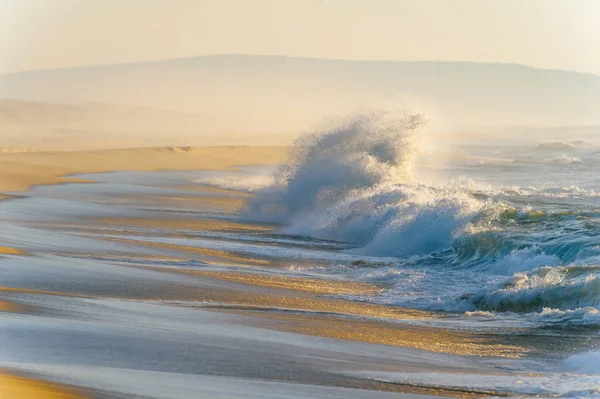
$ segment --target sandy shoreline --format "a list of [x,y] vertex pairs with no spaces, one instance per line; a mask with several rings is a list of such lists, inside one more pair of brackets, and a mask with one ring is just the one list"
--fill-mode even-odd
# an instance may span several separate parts
[[31,378],[24,377],[11,374],[4,374],[0,368],[0,394],[3,398],[34,399],[82,399],[88,396],[81,390],[77,390],[59,385]]
[[[331,295],[373,294],[382,288],[377,285],[312,278],[258,274],[253,268],[277,268],[282,266],[270,260],[229,251],[139,240],[135,234],[153,236],[147,229],[178,238],[181,232],[264,234],[272,232],[273,227],[224,219],[189,218],[172,213],[159,213],[156,218],[130,217],[88,217],[62,222],[28,222],[27,226],[76,236],[83,233],[87,239],[118,245],[119,252],[111,253],[96,252],[80,253],[54,249],[46,251],[13,245],[0,248],[0,255],[27,260],[14,255],[27,253],[52,265],[26,271],[32,278],[19,278],[0,287],[0,312],[10,312],[31,317],[69,314],[69,308],[61,308],[62,299],[69,299],[69,303],[103,301],[148,304],[198,313],[200,320],[213,312],[238,318],[234,325],[276,332],[364,345],[384,346],[474,358],[490,356],[501,358],[518,358],[526,355],[527,349],[495,339],[446,329],[403,324],[409,320],[425,320],[437,317],[431,313],[336,298]],[[0,191],[17,192],[36,185],[71,182],[62,175],[124,169],[141,171],[168,170],[225,169],[236,166],[279,163],[285,158],[285,149],[281,147],[253,148],[224,148],[180,150],[154,149],[99,151],[80,153],[42,153],[0,154]],[[336,377],[330,381],[324,377],[311,377],[310,383],[372,390],[465,397],[479,397],[487,393],[393,384],[360,382]],[[248,198],[247,194],[195,185],[178,187],[193,194],[192,198],[182,197],[181,201],[199,203],[204,207],[204,200],[228,213],[235,212],[240,203],[232,207],[232,194],[238,202]],[[192,261],[212,267],[243,267],[245,272],[178,268],[177,264]],[[136,201],[173,205],[173,197],[139,196]],[[13,261],[10,265],[19,276],[23,265]],[[53,393],[44,391],[32,397],[54,398]],[[18,379],[10,382],[14,388],[29,385]],[[121,262],[119,256],[129,259],[140,258],[131,264]],[[92,265],[95,261],[104,262],[101,270]],[[142,248],[150,248],[154,254],[144,255]],[[276,380],[282,379],[275,374],[266,375]],[[255,370],[260,379],[266,377]],[[13,169],[1,168],[10,164]]]
[[17,312],[23,310],[20,306],[15,304],[11,302],[5,301],[0,300],[0,312]]
[[66,177],[73,174],[99,173],[113,171],[199,170],[201,169],[222,170],[238,166],[264,165],[281,163],[287,156],[287,147],[280,146],[266,147],[207,147],[203,148],[179,147],[145,148],[84,151],[0,153],[0,193],[27,191],[31,186],[52,184],[84,182],[80,179]]
[[15,248],[7,247],[0,246],[0,255],[22,255],[26,254],[24,252],[20,250]]

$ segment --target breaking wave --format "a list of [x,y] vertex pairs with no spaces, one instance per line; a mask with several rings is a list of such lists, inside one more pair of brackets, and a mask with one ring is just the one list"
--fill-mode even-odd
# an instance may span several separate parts
[[[464,179],[434,184],[426,184],[415,179],[413,174],[424,136],[425,117],[418,115],[400,115],[385,111],[374,111],[351,117],[332,130],[312,135],[298,141],[291,151],[291,160],[273,175],[273,185],[257,190],[259,194],[248,206],[246,216],[283,224],[280,233],[344,242],[350,245],[352,254],[368,257],[396,257],[399,267],[435,271],[441,276],[429,296],[422,294],[424,279],[408,287],[398,280],[398,274],[389,273],[392,287],[383,302],[441,310],[534,313],[549,321],[560,317],[592,323],[599,319],[595,312],[600,306],[600,272],[592,265],[600,263],[600,213],[595,208],[573,209],[556,200],[584,201],[596,193],[574,186],[482,189]],[[457,271],[455,290],[443,286],[450,270]],[[406,289],[419,290],[419,295],[407,296]],[[463,282],[464,278],[472,278],[476,286]],[[577,162],[575,158],[566,161]]]
[[554,151],[579,149],[580,150],[587,150],[597,148],[592,144],[582,140],[574,140],[576,141],[564,142],[554,142],[542,143],[538,145],[537,149],[542,150],[550,150]]
[[[468,298],[469,302],[478,309],[484,310],[520,312],[524,313],[541,312],[545,316],[551,316],[551,310],[566,311],[578,309],[595,309],[600,307],[600,280],[590,269],[574,267],[553,267],[545,266],[526,273],[517,273],[498,287],[481,291]],[[559,316],[555,312],[554,316]],[[561,316],[565,316],[564,312]]]
[[552,158],[551,158],[546,161],[550,163],[565,164],[581,164],[582,162],[581,158],[576,156],[568,156],[564,154],[563,153],[560,157]]
[[346,242],[357,246],[356,253],[374,256],[402,256],[421,255],[449,248],[457,231],[466,226],[470,219],[484,207],[484,203],[460,188],[444,189],[414,182],[411,172],[423,133],[424,118],[420,115],[399,116],[386,112],[373,112],[354,117],[333,131],[308,137],[298,142],[292,151],[292,160],[278,171],[275,177],[276,183],[249,206],[249,214],[264,216],[286,224],[285,233]]

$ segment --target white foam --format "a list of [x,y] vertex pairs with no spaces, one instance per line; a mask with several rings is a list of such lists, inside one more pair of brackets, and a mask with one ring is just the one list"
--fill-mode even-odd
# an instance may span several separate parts
[[552,397],[556,396],[577,398],[584,397],[600,397],[600,389],[597,379],[589,376],[573,376],[556,373],[547,373],[543,375],[519,374],[502,373],[487,375],[458,373],[454,374],[448,373],[401,373],[367,372],[355,374],[361,376],[380,381],[408,384],[429,387],[472,390],[480,390],[488,392],[508,393],[521,396],[537,396]]
[[423,121],[421,116],[396,115],[388,112],[375,112],[356,116],[338,128],[320,135],[312,136],[299,142],[293,152],[297,155],[275,175],[276,185],[250,205],[249,214],[274,217],[274,210],[279,210],[278,220],[290,225],[283,233],[303,235],[346,242],[362,247],[356,253],[373,256],[406,256],[424,254],[448,248],[454,236],[484,204],[460,188],[441,189],[413,182],[411,172],[418,149]]
[[516,273],[529,271],[538,268],[546,266],[554,266],[560,264],[560,258],[554,255],[547,255],[536,246],[534,246],[527,248],[513,250],[507,255],[491,265],[490,270],[500,274],[510,275]]
[[195,180],[196,183],[205,184],[238,191],[254,192],[276,184],[273,176],[267,175],[247,174],[232,174],[224,176],[214,177],[208,176]]
[[481,291],[469,298],[469,302],[478,309],[485,310],[521,312],[540,312],[547,308],[565,311],[588,307],[597,309],[600,304],[600,280],[594,275],[585,275],[573,278],[569,275],[572,269],[564,267],[542,267],[526,273],[516,273],[512,277],[494,287],[484,287]]
[[591,352],[587,353],[576,355],[569,358],[564,361],[564,366],[567,371],[577,373],[585,374],[600,375],[600,352]]
[[541,313],[532,315],[536,321],[546,324],[569,325],[600,325],[600,312],[598,309],[591,307],[587,307],[581,308],[563,310],[548,308],[544,308]]
[[568,156],[564,154],[563,153],[560,157],[552,158],[548,159],[548,162],[552,163],[567,164],[578,164],[582,163],[582,162],[581,158],[574,156]]

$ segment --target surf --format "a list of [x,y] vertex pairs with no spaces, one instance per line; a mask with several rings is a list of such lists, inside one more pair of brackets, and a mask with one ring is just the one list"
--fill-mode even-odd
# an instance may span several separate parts
[[[599,320],[593,313],[600,305],[600,286],[597,282],[598,270],[583,267],[600,259],[600,250],[597,244],[600,228],[599,214],[591,207],[573,208],[571,201],[577,205],[596,197],[594,191],[573,186],[553,187],[494,187],[477,184],[462,176],[433,183],[418,180],[419,168],[436,154],[422,150],[422,145],[427,135],[425,115],[386,111],[368,111],[349,116],[330,129],[302,137],[292,148],[290,160],[277,169],[262,188],[255,189],[256,197],[249,202],[241,217],[280,224],[279,234],[314,238],[345,243],[348,247],[344,252],[364,257],[364,280],[372,267],[382,267],[376,262],[369,266],[369,258],[390,257],[397,259],[396,270],[424,270],[441,286],[427,298],[414,302],[413,292],[403,292],[393,287],[407,288],[397,280],[402,273],[389,273],[391,288],[379,297],[380,302],[451,311],[484,311],[544,315],[538,319],[550,320],[551,311],[563,312],[562,317],[580,318],[584,312],[586,322]],[[465,282],[458,283],[459,289],[448,291],[443,285],[444,274],[451,270],[466,280],[477,274],[477,288]],[[420,290],[419,282],[411,288]]]

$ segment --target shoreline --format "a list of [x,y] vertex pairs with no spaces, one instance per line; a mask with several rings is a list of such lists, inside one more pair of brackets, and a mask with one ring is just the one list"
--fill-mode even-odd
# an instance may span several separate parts
[[[74,303],[112,301],[150,306],[155,305],[183,311],[198,312],[200,321],[212,313],[235,317],[235,324],[243,331],[247,328],[328,340],[339,343],[422,351],[422,361],[426,364],[430,353],[476,359],[512,359],[527,356],[527,349],[494,338],[437,327],[416,326],[402,321],[436,318],[434,313],[355,301],[334,297],[341,295],[374,293],[382,288],[374,284],[358,283],[347,280],[336,281],[318,278],[274,276],[261,274],[260,270],[276,270],[282,266],[255,256],[242,256],[231,250],[214,250],[158,242],[153,243],[127,238],[104,237],[93,230],[122,230],[125,236],[129,230],[144,234],[144,228],[157,229],[162,235],[185,231],[262,234],[272,231],[272,227],[239,222],[196,218],[191,221],[187,217],[166,212],[158,214],[156,218],[114,217],[84,217],[67,223],[51,222],[30,222],[28,227],[38,227],[76,235],[80,234],[99,242],[111,242],[126,248],[128,252],[116,252],[111,261],[112,252],[79,252],[14,249],[32,257],[43,256],[44,262],[53,261],[39,271],[51,270],[51,279],[38,278],[30,283],[26,280],[17,286],[0,287],[0,311],[3,303],[13,314],[33,317],[69,313],[51,302],[67,298]],[[167,155],[162,161],[182,156],[187,158],[167,170],[225,170],[250,164],[246,158],[265,152],[269,154],[268,165],[285,159],[284,148],[271,149],[244,147],[240,150],[244,155],[234,161],[221,154],[208,156],[205,149]],[[355,378],[357,388],[406,393],[416,393],[449,396],[484,396],[491,393],[475,390],[452,390],[440,387],[372,382],[373,388]],[[234,190],[212,191],[209,198],[226,212],[236,214],[226,199]],[[210,270],[178,268],[179,262],[193,261],[211,267],[242,267],[244,271]],[[203,194],[201,185],[191,185],[184,190],[193,193],[200,210],[207,193]],[[317,378],[314,382],[318,385],[335,387],[340,381],[351,386],[351,377],[330,380]],[[154,201],[158,204],[173,202],[170,196],[140,196],[135,201]],[[166,170],[154,161],[140,164],[136,171]],[[163,154],[164,149],[146,149],[132,158]],[[95,259],[101,261],[110,270],[86,269]],[[141,264],[121,262],[119,256],[126,260],[138,255]],[[96,159],[88,165],[84,173],[101,166]],[[36,176],[40,179],[46,178],[57,169],[50,169]],[[152,256],[138,250],[146,246],[158,253]],[[93,151],[76,157],[95,159]],[[115,150],[127,155],[133,150]],[[208,162],[213,162],[210,168],[202,168]],[[170,266],[160,266],[161,259]],[[153,264],[152,259],[158,259],[159,265]],[[225,152],[238,151],[228,147]],[[188,169],[176,169],[185,164]],[[245,200],[251,196],[239,194]],[[37,273],[35,268],[27,273]],[[0,153],[0,167],[3,160]],[[45,399],[52,396],[38,396]]]
[[69,176],[86,174],[131,171],[152,171],[227,170],[242,166],[259,166],[282,163],[287,157],[288,146],[263,146],[259,147],[239,146],[216,146],[214,147],[160,147],[116,149],[84,151],[55,151],[8,153],[0,153],[0,200],[16,196],[12,193],[26,192],[38,186],[90,182]]
[[[147,242],[130,239],[112,238],[97,236],[96,239],[133,246],[147,247],[170,251],[183,258],[195,255],[206,260],[208,265],[243,266],[248,272],[241,273],[180,270],[157,267],[145,267],[159,272],[192,276],[200,280],[229,282],[238,288],[222,290],[207,289],[197,300],[224,304],[235,307],[246,307],[249,313],[256,313],[257,309],[286,309],[322,313],[324,317],[335,316],[368,317],[370,323],[381,323],[383,328],[387,328],[387,320],[407,320],[434,317],[433,313],[412,309],[380,305],[335,298],[325,298],[329,295],[373,293],[383,288],[377,286],[346,281],[311,280],[303,277],[266,278],[252,271],[253,267],[279,268],[272,261],[255,257],[242,256],[230,251],[215,250],[156,242]],[[65,176],[50,176],[57,164],[51,163],[52,168],[35,176],[39,181],[46,178],[62,180],[58,182],[38,182],[31,185],[29,189],[44,185],[82,184],[95,183],[91,180],[79,179],[75,175],[116,172],[141,171],[229,170],[241,166],[262,166],[284,162],[287,157],[287,147],[218,146],[214,147],[175,147],[135,148],[107,150],[13,153],[0,154],[0,166],[8,157],[21,158],[22,163],[40,162],[39,156],[49,156],[66,155],[59,163],[71,162],[83,158],[92,161],[82,166],[76,166]],[[273,227],[230,221],[213,221],[206,219],[191,221],[175,217],[150,219],[122,218],[96,218],[86,218],[88,222],[117,228],[150,226],[161,229],[178,229],[206,231],[237,231],[260,232],[271,231]],[[189,184],[178,189],[195,193],[194,199],[197,203],[208,199],[215,202],[223,211],[235,214],[236,210],[229,207],[226,200],[233,194],[239,196],[235,199],[244,201],[251,197],[248,193],[229,189],[221,189],[210,186]],[[417,348],[427,348],[436,352],[459,354],[477,354],[472,350],[434,349],[437,345],[396,340],[394,345]],[[133,166],[125,170],[105,167],[102,163],[102,155],[113,157],[128,156],[127,164]],[[349,334],[345,338],[340,334],[322,329],[319,335],[375,343],[384,343],[379,337],[371,340]],[[500,357],[521,357],[526,352],[523,348],[500,345]],[[24,255],[28,253],[15,248],[5,247],[4,255]],[[255,287],[268,292],[247,292],[239,287]],[[68,296],[87,296],[84,292],[64,292]],[[162,159],[148,162],[147,157],[161,155]],[[155,197],[157,203],[167,201],[169,197]],[[258,153],[267,155],[258,162],[254,159]],[[48,294],[61,296],[61,292],[47,290]],[[171,165],[164,163],[176,158],[180,160]],[[265,313],[260,311],[254,318],[263,318]],[[293,327],[294,332],[300,332],[303,328]],[[296,298],[301,292],[309,296]],[[483,351],[488,354],[493,353],[494,349]],[[221,311],[230,312],[226,307]],[[9,193],[16,199],[20,197]],[[439,329],[431,327],[432,332]],[[23,292],[32,291],[24,288]],[[437,334],[426,334],[432,337]]]
[[48,382],[40,379],[22,376],[6,372],[0,368],[0,392],[5,398],[32,399],[82,399],[90,397],[89,393],[84,391],[80,388],[69,387],[59,384]]

